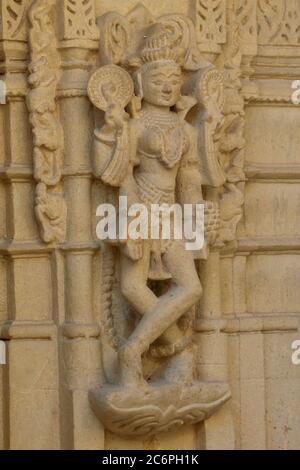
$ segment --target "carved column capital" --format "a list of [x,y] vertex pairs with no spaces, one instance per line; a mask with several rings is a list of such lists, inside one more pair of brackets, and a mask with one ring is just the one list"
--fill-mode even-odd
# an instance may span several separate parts
[[59,19],[59,29],[60,47],[65,48],[94,49],[98,49],[99,32],[96,25],[95,14],[94,0],[59,0],[58,9],[60,10]]
[[199,47],[202,52],[216,53],[220,53],[221,47],[226,41],[226,0],[195,0],[195,21],[197,40]]
[[27,11],[30,4],[30,0],[20,0],[16,2],[12,0],[0,0],[0,73],[4,73],[8,70],[14,72],[23,71],[26,67],[25,61],[28,53],[27,42],[28,34]]

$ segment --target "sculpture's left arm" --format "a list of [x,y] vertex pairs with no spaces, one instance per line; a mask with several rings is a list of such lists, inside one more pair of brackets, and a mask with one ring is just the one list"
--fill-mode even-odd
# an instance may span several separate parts
[[185,123],[185,131],[188,142],[186,151],[182,158],[177,177],[177,196],[179,204],[198,204],[203,202],[202,185],[199,163],[198,153],[197,132],[191,125]]

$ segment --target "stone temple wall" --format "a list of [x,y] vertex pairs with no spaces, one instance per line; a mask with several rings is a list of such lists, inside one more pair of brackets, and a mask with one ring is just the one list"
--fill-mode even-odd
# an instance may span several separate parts
[[[218,244],[211,248],[208,260],[198,265],[204,293],[197,308],[194,325],[195,367],[202,381],[223,380],[229,382],[232,398],[208,419],[175,431],[127,439],[108,430],[95,415],[89,403],[89,391],[105,382],[103,351],[106,329],[101,327],[108,299],[100,288],[106,267],[102,250],[96,238],[96,207],[107,198],[102,183],[94,177],[91,148],[97,115],[87,95],[87,85],[90,75],[103,60],[98,48],[107,38],[97,19],[114,10],[124,18],[138,5],[136,0],[0,0],[0,78],[6,89],[6,102],[0,105],[0,339],[6,343],[7,364],[0,366],[0,449],[300,449],[300,367],[292,363],[292,343],[300,337],[300,109],[292,102],[293,82],[300,79],[300,0],[142,0],[137,15],[181,14],[191,19],[195,26],[197,46],[203,58],[224,72],[225,88],[224,118],[219,148],[226,162],[226,182],[222,189],[220,203],[222,222]],[[215,190],[207,188],[207,197],[215,198]]]

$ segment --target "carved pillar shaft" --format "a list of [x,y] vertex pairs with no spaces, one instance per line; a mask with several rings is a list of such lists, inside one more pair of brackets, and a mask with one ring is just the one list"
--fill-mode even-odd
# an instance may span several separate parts
[[[65,258],[65,280],[66,304],[65,321],[63,327],[63,345],[62,354],[64,365],[63,373],[67,378],[64,402],[69,401],[68,405],[72,410],[72,423],[67,429],[75,449],[93,448],[98,449],[103,448],[103,433],[101,425],[91,412],[88,402],[88,391],[91,383],[98,384],[101,379],[100,358],[99,326],[95,319],[93,301],[93,262],[97,246],[92,243],[92,176],[90,158],[90,153],[93,124],[93,114],[91,106],[86,96],[86,90],[90,68],[91,52],[98,44],[88,32],[87,27],[81,29],[84,11],[80,10],[80,2],[73,4],[72,8],[73,14],[68,10],[68,0],[59,8],[62,13],[60,34],[61,38],[62,77],[59,86],[60,112],[65,138],[64,171],[64,186],[68,209],[67,240],[63,247]],[[91,18],[94,25],[95,20],[92,9]],[[76,22],[80,22],[81,28],[75,28]]]
[[[10,385],[9,391],[4,389],[4,440],[6,448],[17,449],[33,448],[38,449],[59,448],[58,389],[55,379],[57,367],[56,357],[57,347],[55,329],[53,325],[53,313],[51,248],[41,247],[34,211],[34,192],[32,138],[26,102],[28,90],[27,79],[28,49],[28,25],[27,18],[29,1],[23,0],[16,2],[4,0],[0,2],[0,61],[1,79],[5,81],[6,97],[5,104],[1,104],[1,125],[6,137],[3,141],[3,152],[0,165],[1,181],[1,193],[5,200],[0,252],[5,256],[6,272],[1,282],[6,279],[7,287],[4,291],[7,296],[6,311],[0,325],[0,339],[7,340],[8,360],[5,373],[5,383]],[[32,425],[30,445],[26,439],[29,420]],[[44,409],[49,415],[42,426]]]

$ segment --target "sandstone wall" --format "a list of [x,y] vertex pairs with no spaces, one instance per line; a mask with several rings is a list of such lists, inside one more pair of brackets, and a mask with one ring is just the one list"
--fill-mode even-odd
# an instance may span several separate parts
[[[225,203],[228,217],[227,238],[223,248],[212,253],[201,269],[205,292],[195,328],[198,347],[197,364],[200,376],[207,380],[228,378],[232,392],[232,400],[204,424],[147,439],[124,440],[105,430],[88,405],[88,391],[103,382],[100,323],[103,305],[99,287],[101,280],[101,252],[95,238],[95,209],[104,198],[102,185],[93,178],[91,163],[91,143],[94,124],[94,112],[86,94],[87,81],[96,62],[99,39],[94,19],[112,10],[126,15],[137,3],[133,0],[90,0],[89,9],[81,10],[81,1],[57,0],[51,14],[53,28],[49,33],[49,62],[43,70],[54,69],[55,91],[53,98],[54,142],[58,141],[61,127],[65,140],[53,150],[63,164],[57,178],[55,199],[42,202],[46,209],[55,213],[59,229],[49,243],[45,242],[34,209],[38,181],[33,171],[34,158],[32,129],[43,134],[43,125],[49,130],[49,123],[38,120],[30,124],[29,113],[43,114],[43,110],[29,110],[25,99],[35,86],[27,80],[35,71],[28,72],[29,58],[38,58],[38,38],[31,34],[35,19],[28,17],[29,0],[0,0],[0,78],[6,82],[7,102],[0,106],[0,339],[6,341],[8,364],[0,367],[0,449],[300,449],[300,367],[291,364],[292,342],[300,338],[299,324],[300,310],[300,110],[291,100],[292,82],[300,79],[300,0],[273,0],[273,9],[266,0],[145,0],[141,2],[154,14],[179,13],[190,16],[196,24],[198,44],[205,58],[222,66],[230,56],[232,66],[242,71],[241,90],[233,83],[233,99],[243,99],[244,114],[227,128],[228,134],[239,141],[229,151],[237,175],[232,177]],[[219,4],[218,17],[208,8],[206,17],[200,14],[202,4]],[[51,84],[45,91],[51,98],[53,89]],[[228,114],[235,115],[234,105]]]

